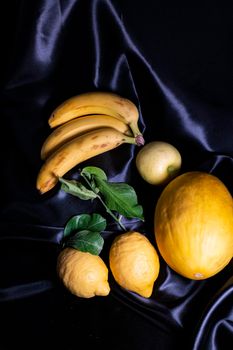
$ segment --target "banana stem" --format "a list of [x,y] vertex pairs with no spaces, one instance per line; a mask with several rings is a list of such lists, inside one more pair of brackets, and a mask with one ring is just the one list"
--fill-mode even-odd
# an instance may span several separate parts
[[136,145],[141,146],[143,146],[145,144],[145,140],[144,140],[143,136],[138,127],[138,124],[134,122],[131,122],[129,125],[132,131],[135,138],[136,144]]
[[145,142],[143,137],[141,133],[140,135],[138,135],[135,137],[131,137],[125,136],[124,138],[124,142],[126,143],[133,144],[139,146],[143,146]]

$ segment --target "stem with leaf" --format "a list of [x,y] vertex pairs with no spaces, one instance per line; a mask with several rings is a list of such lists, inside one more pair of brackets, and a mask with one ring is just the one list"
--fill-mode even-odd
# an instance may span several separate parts
[[[86,183],[84,186],[81,181],[71,180],[67,180],[60,177],[59,180],[62,184],[61,189],[77,197],[82,200],[92,200],[98,198],[106,210],[106,211],[118,224],[125,232],[127,230],[121,221],[122,217],[131,218],[137,218],[143,221],[144,219],[142,206],[138,204],[136,192],[134,190],[132,186],[122,182],[109,182],[106,174],[101,168],[89,166],[84,168],[80,171],[80,175]],[[119,213],[119,218],[114,213],[114,212]]]
[[103,200],[98,194],[96,190],[87,177],[83,172],[82,175],[82,176],[90,188],[96,193],[96,197],[100,200],[101,204],[103,205],[106,210],[106,211],[119,225],[125,232],[126,230],[125,226],[121,223],[120,219],[117,218],[114,214],[108,207]]

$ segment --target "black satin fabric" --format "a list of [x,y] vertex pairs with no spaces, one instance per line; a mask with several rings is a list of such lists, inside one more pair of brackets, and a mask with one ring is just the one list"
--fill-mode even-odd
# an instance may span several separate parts
[[[30,1],[16,0],[1,4],[1,118],[1,151],[0,282],[0,307],[1,323],[0,350],[44,348],[74,350],[89,346],[100,346],[104,349],[161,350],[185,349],[200,350],[224,350],[233,348],[233,270],[232,261],[220,274],[203,281],[192,281],[182,277],[170,269],[160,257],[161,269],[151,297],[146,299],[120,288],[109,274],[111,292],[109,296],[86,299],[74,297],[57,281],[56,262],[65,223],[74,214],[98,212],[105,214],[99,203],[84,202],[55,188],[41,197],[35,186],[37,174],[41,165],[40,150],[42,143],[50,131],[47,120],[52,110],[65,99],[82,92],[98,90],[113,91],[132,100],[140,110],[140,126],[146,141],[163,140],[172,143],[180,150],[183,160],[182,171],[203,170],[217,175],[233,194],[233,113],[232,94],[233,90],[232,15],[233,7],[231,2],[206,1],[200,2],[148,0],[141,1],[95,0],[44,0]],[[145,222],[125,220],[127,230],[135,229],[145,233],[154,244],[153,217],[155,205],[162,188],[149,186],[138,175],[135,165],[135,156],[139,149],[131,144],[123,146],[87,161],[83,165],[101,166],[112,181],[125,181],[134,186],[144,210]],[[105,245],[101,254],[107,265],[109,246],[120,229],[108,217],[108,227],[104,233]],[[70,178],[77,178],[77,168],[66,174]]]

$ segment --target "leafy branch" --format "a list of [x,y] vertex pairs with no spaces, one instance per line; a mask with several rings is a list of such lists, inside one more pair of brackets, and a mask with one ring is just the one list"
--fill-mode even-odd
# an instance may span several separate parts
[[[80,172],[81,178],[86,182],[86,187],[82,182],[74,180],[67,180],[61,177],[58,179],[61,183],[61,189],[68,193],[78,197],[83,200],[91,200],[98,199],[104,207],[106,211],[120,226],[125,232],[126,228],[121,221],[122,216],[129,218],[133,218],[136,217],[144,221],[142,205],[138,205],[137,196],[132,186],[122,182],[109,182],[105,173],[103,170],[97,167],[86,167]],[[113,213],[118,211],[119,218]]]

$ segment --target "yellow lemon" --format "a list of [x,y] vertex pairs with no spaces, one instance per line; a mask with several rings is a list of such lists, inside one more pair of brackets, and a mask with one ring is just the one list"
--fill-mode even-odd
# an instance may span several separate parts
[[194,171],[185,173],[175,178],[165,187],[156,205],[154,222],[155,236],[158,248],[162,256],[169,266],[181,275],[194,280],[205,279],[214,275],[223,269],[233,257],[233,202],[231,194],[223,183],[216,176],[203,172]]
[[108,295],[110,291],[108,280],[108,269],[103,260],[99,256],[91,254],[87,252],[82,252],[72,248],[64,248],[60,253],[57,260],[57,271],[60,278],[66,287],[73,294],[79,297],[88,298],[94,297],[95,295],[104,296]]
[[149,298],[152,294],[154,283],[158,276],[160,267],[158,255],[154,247],[150,242],[147,237],[140,233],[139,232],[131,231],[122,234],[116,237],[111,246],[109,256],[110,268],[117,283],[122,287],[128,290],[136,293],[144,297]]
[[153,185],[158,185],[166,183],[175,177],[178,173],[181,167],[182,160],[180,152],[171,144],[166,142],[158,141],[154,141],[147,144],[141,148],[136,157],[136,166],[139,173],[144,180],[149,183]]

